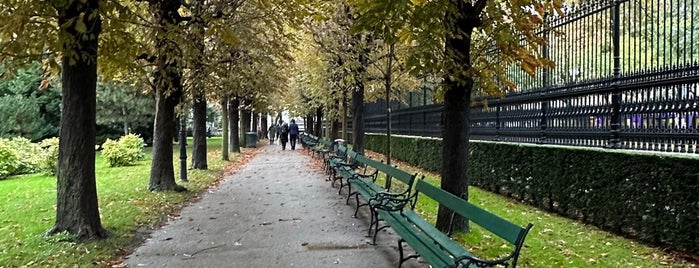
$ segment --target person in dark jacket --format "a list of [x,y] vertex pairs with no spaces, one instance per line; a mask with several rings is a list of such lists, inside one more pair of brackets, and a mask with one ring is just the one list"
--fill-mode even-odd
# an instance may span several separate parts
[[296,124],[294,119],[291,119],[289,127],[289,134],[291,150],[295,150],[296,141],[298,137],[299,133],[299,129],[297,124]]
[[289,129],[289,125],[287,123],[283,122],[280,128],[279,139],[281,143],[283,151],[284,150],[285,150],[287,142],[288,142]]

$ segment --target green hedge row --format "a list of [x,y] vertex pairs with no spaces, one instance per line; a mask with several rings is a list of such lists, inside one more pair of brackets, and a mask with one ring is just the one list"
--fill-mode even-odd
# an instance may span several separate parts
[[[470,184],[494,192],[508,196],[520,201],[626,236],[632,237],[648,243],[683,251],[699,253],[699,158],[673,155],[594,149],[487,142],[472,142],[469,170]],[[392,153],[393,157],[433,171],[439,171],[441,163],[441,140],[410,137],[392,137]],[[384,135],[366,135],[366,149],[384,153],[386,140]]]

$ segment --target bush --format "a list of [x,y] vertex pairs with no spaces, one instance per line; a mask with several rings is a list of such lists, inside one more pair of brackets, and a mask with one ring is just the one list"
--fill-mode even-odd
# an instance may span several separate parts
[[17,161],[17,154],[14,148],[10,145],[10,141],[7,139],[0,139],[0,179],[3,179],[13,174],[16,170],[15,166]]
[[[561,215],[652,244],[688,252],[699,252],[699,245],[695,242],[699,234],[698,211],[699,205],[696,195],[699,191],[699,161],[696,157],[614,150],[516,144],[512,143],[482,142],[472,141],[468,168],[469,184],[531,204]],[[392,137],[392,155],[396,158],[432,171],[439,171],[441,167],[441,140],[415,137]],[[385,135],[366,135],[366,149],[383,152],[386,141]]]
[[54,138],[45,139],[38,144],[41,149],[41,157],[38,168],[40,172],[46,173],[50,175],[55,175],[57,170],[57,166],[59,147],[59,139],[54,137]]
[[14,164],[15,168],[14,174],[25,174],[34,173],[38,171],[41,160],[41,150],[38,144],[32,143],[29,139],[22,137],[15,137],[10,140],[10,146],[12,146],[15,151],[16,155],[16,160]]
[[145,156],[143,149],[145,145],[143,139],[136,135],[131,134],[123,136],[116,141],[109,139],[106,140],[102,146],[103,148],[102,156],[108,160],[110,167],[134,165],[138,160],[142,160]]
[[15,137],[11,139],[0,139],[0,179],[5,178],[12,175],[33,173],[39,171],[39,164],[42,158],[41,149],[38,145],[23,137]]

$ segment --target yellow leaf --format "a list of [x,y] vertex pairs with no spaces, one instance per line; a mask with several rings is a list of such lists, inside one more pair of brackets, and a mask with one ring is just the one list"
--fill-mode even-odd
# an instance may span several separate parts
[[42,79],[40,86],[39,85],[39,90],[43,90],[47,88],[50,84],[50,81],[48,79],[44,79],[43,81]]

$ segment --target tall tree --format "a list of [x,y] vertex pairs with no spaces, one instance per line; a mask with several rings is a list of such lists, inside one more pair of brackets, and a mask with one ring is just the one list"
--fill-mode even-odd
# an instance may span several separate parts
[[229,118],[228,107],[228,98],[224,97],[220,102],[221,110],[221,114],[222,142],[222,159],[229,162],[229,126],[228,128],[229,121],[228,116]]
[[228,106],[229,132],[229,152],[240,153],[240,135],[239,124],[240,118],[239,113],[240,101],[239,97],[235,96],[229,97]]
[[[487,94],[500,95],[516,86],[505,76],[505,69],[515,63],[533,77],[536,67],[553,66],[550,61],[542,57],[538,48],[547,41],[536,35],[546,14],[558,13],[563,1],[544,1],[534,0],[512,1],[475,0],[465,1],[459,0],[413,1],[401,0],[377,2],[366,0],[355,0],[355,4],[363,15],[356,28],[374,31],[380,35],[398,37],[402,42],[415,45],[409,62],[414,73],[440,74],[443,78],[441,97],[444,102],[443,123],[442,180],[441,187],[458,196],[468,199],[468,176],[469,113],[474,87]],[[436,226],[443,230],[450,229],[451,212],[440,207]],[[452,229],[468,230],[468,221],[461,219],[455,221]]]
[[204,7],[204,0],[194,0],[191,4],[193,13],[190,29],[193,47],[193,54],[191,58],[192,90],[193,100],[192,108],[193,112],[192,137],[193,135],[192,154],[192,169],[208,169],[207,156],[206,133],[206,119],[207,103],[204,84],[205,67],[203,63],[205,46],[204,42],[205,34]]
[[153,155],[149,185],[148,190],[153,191],[186,191],[184,187],[176,184],[174,176],[173,157],[173,139],[175,135],[175,108],[180,103],[183,92],[182,84],[181,55],[177,53],[180,49],[175,38],[182,35],[179,24],[183,19],[179,12],[182,2],[178,0],[149,0],[149,6],[154,22],[158,27],[154,27],[155,45],[156,69],[153,74],[156,97],[156,114],[154,128]]
[[98,38],[102,28],[99,8],[102,1],[94,0],[68,1],[52,2],[58,14],[59,35],[62,46],[62,108],[57,179],[57,203],[55,224],[46,234],[53,234],[66,231],[82,239],[96,239],[108,236],[107,231],[102,227],[98,206],[95,176],[95,143],[97,66],[98,46]]

